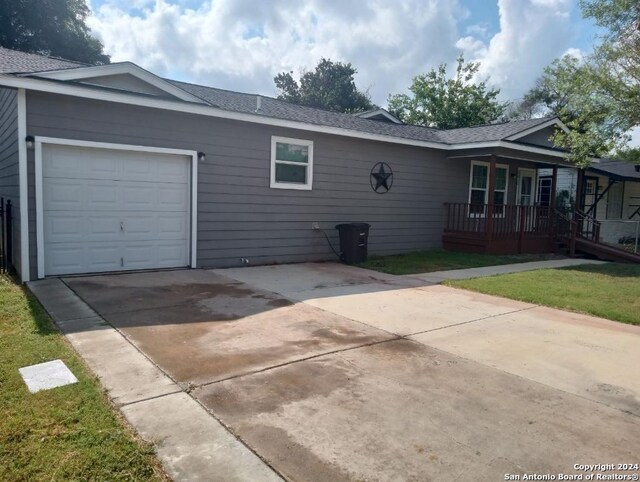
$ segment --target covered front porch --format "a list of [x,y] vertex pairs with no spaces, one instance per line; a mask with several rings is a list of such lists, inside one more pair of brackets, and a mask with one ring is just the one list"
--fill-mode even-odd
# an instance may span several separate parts
[[[569,166],[565,161],[543,154],[518,152],[514,153],[505,148],[500,151],[476,151],[450,156],[451,162],[463,162],[469,164],[469,186],[466,199],[444,204],[444,227],[442,239],[444,249],[456,251],[490,254],[544,253],[557,251],[555,231],[557,227],[556,218],[556,197],[559,166]],[[539,175],[541,169],[551,170],[551,176]]]

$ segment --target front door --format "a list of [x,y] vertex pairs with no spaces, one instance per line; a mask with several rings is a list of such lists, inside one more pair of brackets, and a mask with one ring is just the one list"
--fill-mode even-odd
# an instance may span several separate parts
[[536,177],[536,170],[519,168],[518,171],[517,196],[517,205],[530,206],[535,204],[536,195],[535,197]]

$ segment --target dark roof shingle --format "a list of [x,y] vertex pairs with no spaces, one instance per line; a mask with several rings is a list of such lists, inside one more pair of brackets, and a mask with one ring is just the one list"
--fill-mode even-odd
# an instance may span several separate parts
[[21,73],[40,72],[50,70],[66,69],[83,67],[87,66],[86,64],[42,55],[23,52],[0,47],[0,73]]

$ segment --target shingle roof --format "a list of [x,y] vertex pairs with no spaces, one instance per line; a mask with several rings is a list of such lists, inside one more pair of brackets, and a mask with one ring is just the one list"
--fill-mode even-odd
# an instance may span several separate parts
[[431,142],[442,142],[439,137],[439,130],[425,127],[393,124],[366,119],[347,114],[326,111],[314,108],[300,106],[270,97],[260,96],[261,108],[256,112],[258,95],[241,93],[166,79],[174,85],[200,98],[214,106],[231,111],[254,114],[258,113],[264,116],[319,125],[337,127],[375,134],[388,135],[403,138]]
[[85,67],[86,64],[42,55],[23,52],[0,47],[0,73],[18,73],[39,72],[49,70],[67,69],[72,68]]
[[640,181],[640,171],[638,171],[636,165],[629,162],[611,159],[601,159],[599,163],[593,163],[589,169],[606,175],[610,175],[615,178],[634,180]]
[[[218,108],[241,113],[258,114],[273,118],[300,122],[322,126],[334,127],[372,134],[384,135],[404,139],[445,144],[454,144],[502,140],[520,132],[548,121],[549,118],[535,119],[457,129],[443,130],[413,125],[396,124],[388,122],[382,122],[347,114],[326,111],[319,109],[296,105],[270,97],[237,92],[172,80],[164,79],[168,82]],[[69,69],[86,67],[86,64],[35,54],[21,52],[0,47],[0,73],[35,73],[50,70]],[[260,96],[260,109],[257,111],[257,100]]]
[[448,143],[460,143],[490,141],[495,141],[502,140],[526,130],[549,121],[552,117],[541,118],[513,121],[501,123],[470,127],[446,130],[441,132],[441,136],[444,141]]
[[[300,106],[266,96],[260,96],[261,100],[260,114],[271,117],[320,125],[339,127],[359,131],[416,140],[451,144],[486,141],[498,141],[546,122],[551,118],[541,118],[486,125],[474,127],[444,130],[419,126],[388,123],[362,118],[349,114],[336,113],[308,107]],[[258,95],[236,92],[166,79],[171,83],[215,106],[227,110],[245,113],[256,113]]]

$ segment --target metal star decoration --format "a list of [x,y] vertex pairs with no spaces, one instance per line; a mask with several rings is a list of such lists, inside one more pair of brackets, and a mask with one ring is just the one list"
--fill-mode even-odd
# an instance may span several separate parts
[[370,181],[372,189],[377,193],[383,194],[389,191],[393,183],[393,173],[389,165],[383,162],[379,162],[371,169],[371,179]]

